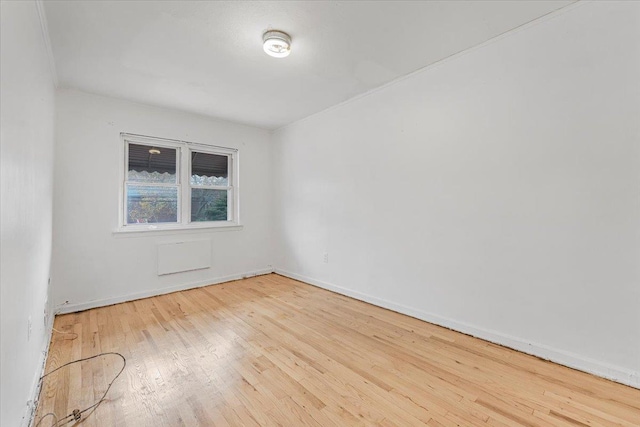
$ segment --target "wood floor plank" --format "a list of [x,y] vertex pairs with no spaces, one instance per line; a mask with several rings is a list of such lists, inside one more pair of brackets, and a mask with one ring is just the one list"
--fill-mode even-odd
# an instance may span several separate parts
[[[105,352],[119,352],[128,360],[125,372],[113,385],[105,401],[83,422],[82,426],[338,426],[351,425],[412,426],[640,426],[640,391],[403,315],[274,274],[144,299],[57,317],[51,345],[47,363],[47,372],[69,361]],[[119,357],[105,356],[66,367],[44,379],[35,420],[52,411],[61,419],[72,411],[91,405],[104,391],[122,365]],[[41,426],[52,425],[50,417]]]

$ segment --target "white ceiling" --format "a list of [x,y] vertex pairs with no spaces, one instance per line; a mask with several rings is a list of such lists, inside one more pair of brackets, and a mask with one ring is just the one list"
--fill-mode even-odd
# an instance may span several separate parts
[[[184,1],[46,1],[45,6],[54,56],[60,85],[149,104],[174,108],[272,129],[312,114],[487,40],[566,5],[572,1],[490,1],[486,2],[350,1],[243,2],[239,1],[208,2]],[[291,55],[283,60],[269,57],[262,51],[261,36],[267,28],[287,31],[293,38]]]

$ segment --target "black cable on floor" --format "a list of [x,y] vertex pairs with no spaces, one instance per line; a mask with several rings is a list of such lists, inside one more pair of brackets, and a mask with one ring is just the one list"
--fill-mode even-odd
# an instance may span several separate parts
[[96,355],[72,361],[64,364],[43,375],[39,380],[40,384],[44,378],[69,365],[108,355],[116,355],[123,359],[123,365],[119,372],[118,372],[108,385],[107,388],[101,398],[93,404],[81,410],[75,409],[73,412],[62,418],[58,419],[54,413],[48,413],[41,417],[40,419],[34,427],[39,427],[41,423],[47,416],[51,416],[55,419],[55,423],[50,426],[51,427],[64,425],[76,421],[80,421],[82,418],[82,414],[88,411],[92,411],[84,417],[87,418],[105,399],[112,385],[122,373],[126,366],[126,359],[122,354],[115,352],[105,352]]

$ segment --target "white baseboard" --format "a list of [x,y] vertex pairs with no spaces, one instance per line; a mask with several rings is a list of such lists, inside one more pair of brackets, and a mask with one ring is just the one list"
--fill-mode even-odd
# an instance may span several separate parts
[[119,303],[131,301],[190,289],[227,282],[260,275],[269,274],[273,272],[272,268],[265,269],[208,279],[203,281],[193,282],[162,288],[102,299],[79,303],[74,303],[58,305],[55,309],[55,314],[64,314],[82,311],[94,308],[102,307]]
[[447,318],[383,299],[294,273],[276,268],[275,272],[281,275],[381,307],[463,333],[559,364],[636,388],[640,388],[640,373],[603,362],[594,360],[577,354],[538,343],[533,343],[520,338]]
[[53,314],[51,313],[48,317],[47,322],[45,327],[47,330],[46,338],[43,345],[43,349],[39,358],[38,365],[40,368],[36,371],[29,394],[33,398],[27,402],[25,413],[20,424],[20,427],[29,427],[33,424],[41,388],[40,378],[44,375],[46,367],[46,361],[47,359],[53,332]]

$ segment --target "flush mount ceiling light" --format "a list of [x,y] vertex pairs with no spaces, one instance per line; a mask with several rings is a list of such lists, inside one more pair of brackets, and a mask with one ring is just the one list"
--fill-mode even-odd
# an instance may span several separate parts
[[152,148],[148,150],[150,154],[159,154],[162,152],[158,149],[156,148]]
[[270,56],[278,58],[283,58],[289,55],[291,50],[291,37],[287,34],[283,32],[274,30],[265,32],[263,36],[263,50]]

